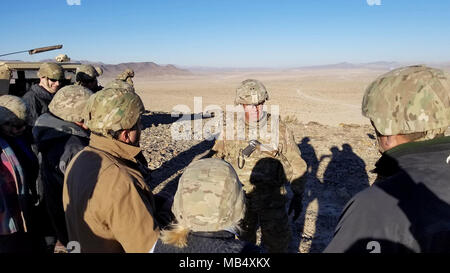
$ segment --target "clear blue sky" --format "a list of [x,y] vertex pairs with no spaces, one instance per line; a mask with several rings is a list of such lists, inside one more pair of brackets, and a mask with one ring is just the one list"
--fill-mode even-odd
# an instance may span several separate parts
[[53,57],[61,53],[67,53],[72,59],[98,61],[109,63],[151,61],[161,64],[171,64],[187,66],[244,67],[289,67],[346,62],[398,61],[403,62],[417,61],[430,62],[450,61],[450,0],[381,0],[381,5],[369,5],[366,0],[238,0],[157,0],[149,1],[127,0],[81,0],[81,5],[67,5],[77,0],[21,1],[4,0],[1,5],[0,54],[15,51],[55,44],[64,44],[63,50],[30,56],[26,54],[14,55],[8,58],[34,61]]

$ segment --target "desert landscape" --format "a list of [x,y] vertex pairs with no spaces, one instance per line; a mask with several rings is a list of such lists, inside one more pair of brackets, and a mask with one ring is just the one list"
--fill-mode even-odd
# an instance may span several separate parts
[[[194,71],[181,75],[159,75],[151,77],[140,77],[137,71],[134,81],[137,92],[143,100],[148,113],[143,118],[145,130],[142,135],[141,146],[152,170],[152,185],[155,193],[164,192],[171,196],[175,193],[178,180],[184,169],[189,163],[205,154],[213,146],[213,141],[201,140],[190,140],[176,141],[172,139],[170,127],[179,118],[170,116],[175,105],[187,105],[195,113],[202,112],[207,105],[214,104],[224,109],[226,104],[233,104],[235,89],[240,82],[248,78],[258,79],[264,83],[269,91],[270,100],[267,105],[279,105],[282,117],[289,117],[291,127],[303,158],[308,166],[306,187],[301,216],[294,221],[291,214],[292,239],[290,251],[303,253],[322,252],[331,239],[341,211],[348,200],[355,194],[374,182],[376,176],[370,172],[379,156],[373,129],[366,118],[361,115],[361,103],[365,88],[369,83],[388,69],[359,68],[328,68],[324,69],[300,69],[280,71],[270,70],[242,71]],[[202,97],[203,109],[194,111],[194,97]],[[209,117],[204,117],[203,122],[207,122]],[[100,77],[101,83],[108,81]]]

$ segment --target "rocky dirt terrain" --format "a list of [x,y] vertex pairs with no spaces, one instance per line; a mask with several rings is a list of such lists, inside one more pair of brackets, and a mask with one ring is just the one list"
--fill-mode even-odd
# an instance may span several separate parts
[[[293,238],[290,248],[290,252],[320,252],[326,247],[332,236],[342,208],[353,195],[372,184],[375,178],[371,172],[379,155],[376,146],[373,129],[369,125],[343,124],[336,126],[322,125],[315,122],[302,123],[294,120],[290,124],[303,158],[308,166],[307,181],[303,203],[303,210],[299,218],[291,223]],[[187,165],[200,157],[212,147],[213,142],[204,140],[190,140],[176,141],[172,139],[170,127],[178,118],[163,112],[150,112],[143,116],[144,129],[141,140],[141,146],[152,170],[152,186],[155,193],[163,191],[173,195],[176,190],[179,177]],[[209,119],[203,119],[204,123]]]

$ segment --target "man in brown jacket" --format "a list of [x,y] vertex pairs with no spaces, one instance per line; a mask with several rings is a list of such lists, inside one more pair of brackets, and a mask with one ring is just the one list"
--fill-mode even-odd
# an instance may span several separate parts
[[89,146],[76,155],[67,168],[64,181],[63,200],[69,240],[78,242],[82,252],[151,252],[159,236],[159,228],[155,217],[155,207],[153,195],[141,171],[141,162],[135,158],[140,153],[139,142],[141,130],[140,125],[140,115],[144,109],[143,103],[138,95],[119,88],[109,88],[98,92],[89,99],[85,109],[85,124],[92,132]]

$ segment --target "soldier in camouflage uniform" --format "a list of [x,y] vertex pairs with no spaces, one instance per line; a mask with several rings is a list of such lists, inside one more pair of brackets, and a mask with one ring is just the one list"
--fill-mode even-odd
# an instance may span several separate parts
[[450,163],[450,138],[443,135],[450,123],[450,75],[440,70],[422,66],[411,66],[394,70],[379,77],[367,88],[363,99],[362,108],[363,115],[369,118],[376,132],[381,157],[376,164],[377,181],[370,187],[354,196],[344,209],[333,239],[326,249],[325,252],[367,252],[371,251],[384,253],[397,252],[450,252],[450,173],[448,164]]
[[49,104],[49,112],[42,115],[38,118],[33,129],[33,136],[39,152],[40,170],[41,177],[43,184],[44,196],[45,202],[50,219],[58,241],[57,248],[62,250],[68,242],[62,199],[62,195],[64,176],[65,171],[71,159],[80,151],[89,144],[89,132],[83,122],[82,113],[87,102],[92,93],[89,89],[78,85],[70,85],[60,89]]
[[139,96],[123,89],[108,88],[100,91],[91,96],[86,106],[83,114],[86,126],[91,130],[90,144],[74,157],[67,168],[64,181],[63,200],[69,241],[79,241],[81,248],[81,252],[148,252],[152,250],[159,236],[159,224],[156,219],[157,215],[153,193],[145,182],[145,175],[141,171],[144,166],[135,158],[141,151],[139,144],[141,129],[140,117],[144,110],[144,106]]
[[118,75],[116,79],[122,81],[126,82],[127,83],[132,86],[134,86],[132,79],[133,78],[135,74],[133,70],[131,69],[126,69],[125,71]]
[[80,85],[87,88],[93,92],[94,93],[104,88],[98,85],[97,77],[101,76],[103,74],[103,70],[99,67],[94,67],[91,65],[80,65],[76,70],[76,85]]
[[[237,88],[235,101],[235,105],[243,105],[245,117],[240,116],[234,126],[233,135],[229,132],[230,126],[226,124],[222,133],[217,140],[213,148],[214,156],[228,161],[235,169],[242,183],[247,199],[247,212],[241,224],[242,231],[239,238],[256,244],[256,232],[259,224],[261,228],[263,242],[269,252],[287,252],[291,234],[288,222],[288,216],[285,208],[286,200],[286,182],[290,182],[294,195],[293,201],[296,215],[301,211],[301,201],[304,189],[304,174],[306,170],[306,164],[301,157],[300,151],[289,128],[279,118],[262,111],[264,102],[268,99],[268,94],[264,85],[256,80],[250,79],[242,82],[241,86]],[[231,122],[227,118],[226,122]]]
[[162,231],[160,239],[155,248],[155,252],[168,253],[257,253],[261,250],[253,244],[235,239],[235,235],[239,222],[243,218],[245,209],[244,192],[236,173],[230,164],[220,159],[214,158],[208,158],[192,162],[186,169],[180,178],[172,209],[175,215],[176,220],[169,229]]

